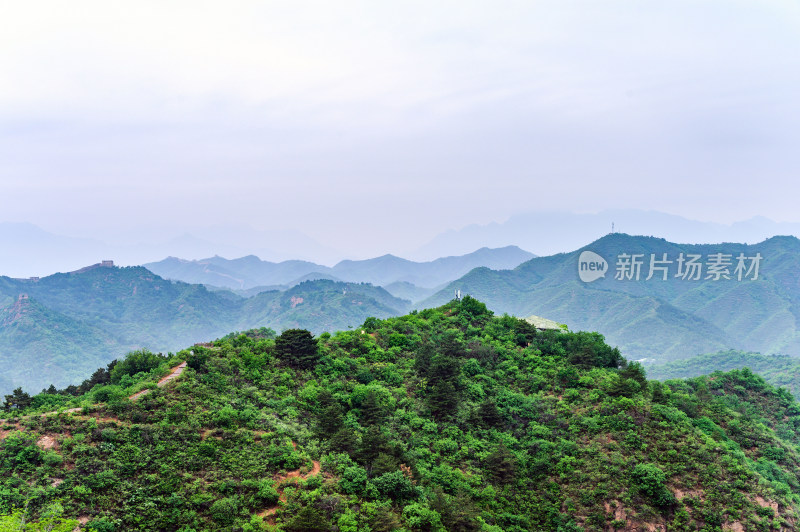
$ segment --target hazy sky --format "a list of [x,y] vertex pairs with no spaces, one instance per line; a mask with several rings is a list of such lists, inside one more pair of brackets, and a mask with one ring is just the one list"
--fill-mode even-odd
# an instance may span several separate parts
[[597,211],[608,208],[654,209],[702,220],[725,222],[761,215],[784,221],[800,221],[797,205],[800,151],[800,5],[795,1],[616,0],[360,2],[248,1],[29,1],[0,4],[0,221],[28,221],[57,232],[104,237],[122,228],[163,227],[165,232],[215,224],[245,225],[258,229],[295,228],[335,248],[368,255],[421,245],[442,230],[507,218],[513,213],[535,210]]

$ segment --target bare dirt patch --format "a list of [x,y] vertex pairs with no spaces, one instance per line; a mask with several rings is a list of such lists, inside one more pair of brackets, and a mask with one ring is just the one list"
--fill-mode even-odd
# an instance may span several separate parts
[[703,490],[693,490],[689,489],[687,490],[683,490],[677,487],[674,491],[675,496],[678,500],[682,499],[686,497],[698,498],[702,500],[704,496]]
[[44,435],[37,440],[36,445],[40,448],[44,450],[53,449],[57,447],[57,442],[56,438],[51,435]]
[[777,512],[778,508],[778,503],[776,502],[766,500],[760,496],[755,496],[755,502],[760,506],[766,508],[770,508]]
[[608,501],[604,502],[604,508],[607,513],[613,513],[613,518],[616,520],[626,521],[627,516],[622,505],[620,501],[613,501],[615,505],[613,507]]
[[[279,485],[283,482],[292,479],[300,479],[305,480],[320,473],[321,469],[321,465],[319,461],[313,460],[313,464],[312,468],[309,472],[302,474],[300,469],[296,470],[290,471],[282,475],[276,475],[273,478],[278,485],[277,490],[279,494],[279,499],[278,504],[262,511],[257,514],[262,518],[272,516],[276,513],[282,504],[286,502],[286,496],[284,493],[284,486]],[[292,440],[291,444],[296,450],[297,446],[296,443]]]

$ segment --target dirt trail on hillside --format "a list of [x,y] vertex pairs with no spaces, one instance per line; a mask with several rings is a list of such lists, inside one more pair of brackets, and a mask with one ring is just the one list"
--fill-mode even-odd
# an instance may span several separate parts
[[[162,387],[182,374],[187,365],[185,361],[171,369],[169,374],[162,378],[157,383],[157,387]],[[152,390],[146,389],[129,396],[129,400],[134,401]],[[64,410],[63,413],[79,413],[83,411],[83,407],[77,407]],[[112,417],[99,417],[97,421],[120,421]],[[42,418],[60,413],[57,411],[53,411],[40,414]],[[10,431],[6,430],[0,430],[0,440],[4,439]],[[20,427],[18,422],[12,423],[6,421],[7,424],[14,425],[19,431]],[[4,423],[1,419],[0,423]],[[22,416],[24,417],[31,417],[30,416]]]
[[[182,373],[187,365],[185,361],[173,368],[169,374],[158,381],[157,386],[162,387],[167,383],[176,378]],[[151,391],[150,389],[145,389],[130,396],[129,400],[133,401],[137,400],[141,396],[145,395]]]
[[[287,498],[284,492],[284,487],[279,485],[288,479],[300,479],[305,480],[320,473],[321,469],[321,465],[319,461],[313,459],[313,468],[308,472],[302,475],[300,469],[287,472],[283,475],[278,475],[273,478],[278,486],[277,490],[279,494],[279,500],[277,504],[258,513],[259,516],[263,518],[273,516],[278,510],[282,504],[286,502]],[[296,444],[293,440],[291,443],[296,450]]]

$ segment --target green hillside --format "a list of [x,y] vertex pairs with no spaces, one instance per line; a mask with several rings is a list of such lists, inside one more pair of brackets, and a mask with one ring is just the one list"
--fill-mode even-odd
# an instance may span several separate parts
[[786,387],[796,396],[800,396],[800,358],[778,355],[764,355],[757,353],[729,350],[663,364],[647,366],[648,375],[652,378],[660,380],[688,378],[734,369],[748,368],[761,376],[771,385]]
[[[659,530],[796,530],[800,496],[800,406],[789,393],[744,370],[664,384],[646,380],[641,365],[628,363],[596,333],[540,332],[521,319],[494,316],[477,300],[468,299],[386,320],[371,318],[353,330],[311,338],[304,330],[290,330],[271,340],[269,332],[235,336],[182,351],[169,359],[140,352],[93,376],[94,387],[83,397],[60,393],[7,397],[5,419],[0,426],[0,516],[0,523],[59,521],[66,531],[77,525],[94,530],[321,530],[496,531]],[[154,383],[185,359],[189,366],[160,388]],[[128,397],[141,390],[151,390],[133,400]]]
[[99,328],[48,309],[33,299],[25,298],[19,300],[0,310],[0,364],[5,382],[0,382],[0,391],[8,392],[16,383],[35,382],[39,384],[37,390],[51,383],[62,385],[82,380],[96,368],[130,349],[130,345],[123,344]]
[[406,312],[410,306],[410,302],[396,298],[382,288],[370,285],[319,280],[304,282],[284,292],[272,291],[259,294],[246,301],[243,305],[238,328],[243,329],[258,326],[268,326],[278,330],[290,328],[303,328],[318,332],[349,328],[359,325],[368,316],[388,317]]
[[383,286],[389,293],[396,297],[414,302],[415,301],[420,301],[432,295],[438,291],[436,288],[425,288],[419,287],[411,283],[404,281],[397,281]]
[[[28,391],[37,391],[51,384],[63,386],[132,349],[144,348],[166,352],[222,336],[230,331],[265,326],[279,331],[293,327],[305,327],[316,333],[358,325],[368,316],[384,317],[408,311],[409,302],[394,297],[384,290],[370,285],[324,281],[305,282],[286,292],[265,292],[249,298],[243,298],[230,293],[208,290],[203,286],[165,280],[142,267],[115,268],[95,267],[78,273],[58,274],[35,281],[0,277],[0,374],[5,382],[0,395],[20,385]],[[16,319],[20,295],[26,295],[26,312]]]
[[[418,306],[442,304],[458,289],[485,301],[492,310],[520,315],[539,314],[567,324],[574,330],[599,330],[612,345],[618,345],[631,359],[651,358],[661,362],[732,348],[800,356],[800,290],[795,273],[800,270],[800,241],[793,237],[775,237],[755,245],[732,244],[704,245],[673,244],[662,239],[614,233],[571,253],[535,258],[510,271],[494,271],[481,267],[452,283]],[[699,281],[676,278],[678,256],[700,255],[706,267],[709,257],[717,253],[730,256],[729,279],[707,279],[708,269],[704,270]],[[578,260],[582,251],[593,251],[608,260],[607,275],[593,282],[581,282],[578,273]],[[618,257],[639,254],[645,262],[639,280],[616,279]],[[738,280],[735,272],[736,258],[741,252],[745,257],[762,256],[758,278]],[[663,280],[659,271],[648,281],[648,266],[652,254],[659,259],[665,254],[670,262],[667,281]]]

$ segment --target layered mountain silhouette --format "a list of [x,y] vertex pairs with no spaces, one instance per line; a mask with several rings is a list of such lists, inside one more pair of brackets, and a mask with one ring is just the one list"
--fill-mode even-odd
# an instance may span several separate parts
[[262,260],[252,255],[232,260],[216,257],[200,260],[187,260],[171,257],[158,262],[145,264],[146,268],[163,277],[187,282],[241,290],[251,289],[255,287],[289,287],[306,280],[325,279],[349,282],[366,282],[384,287],[395,283],[406,283],[418,288],[433,288],[455,279],[480,266],[496,269],[513,268],[535,255],[514,246],[493,249],[483,248],[465,255],[439,258],[428,262],[416,262],[390,255],[364,260],[344,260],[331,267],[304,261],[293,260],[276,263]]
[[[618,345],[629,358],[652,358],[662,362],[730,348],[800,356],[800,335],[797,324],[800,316],[800,283],[796,274],[800,269],[800,241],[794,237],[774,237],[754,245],[728,243],[697,245],[675,244],[662,239],[613,233],[571,253],[535,258],[510,271],[494,271],[484,268],[474,270],[417,305],[424,308],[450,299],[456,289],[485,301],[493,310],[521,316],[536,314],[567,324],[572,330],[596,330],[604,334],[612,345]],[[592,251],[607,261],[608,273],[589,283],[580,281],[578,260],[583,251]],[[617,263],[621,255],[638,255],[642,263],[639,279],[617,279]],[[676,276],[681,253],[685,260],[691,255],[699,255],[703,268],[699,280]],[[753,272],[737,281],[736,267],[739,254],[747,258],[761,256],[758,278],[753,280]],[[730,262],[726,275],[731,279],[708,277],[709,261],[719,253]],[[650,259],[663,260],[665,256],[671,263],[659,265],[668,268],[667,280],[662,280],[664,272],[657,269],[648,281]],[[749,269],[752,261],[746,260],[743,265]]]

